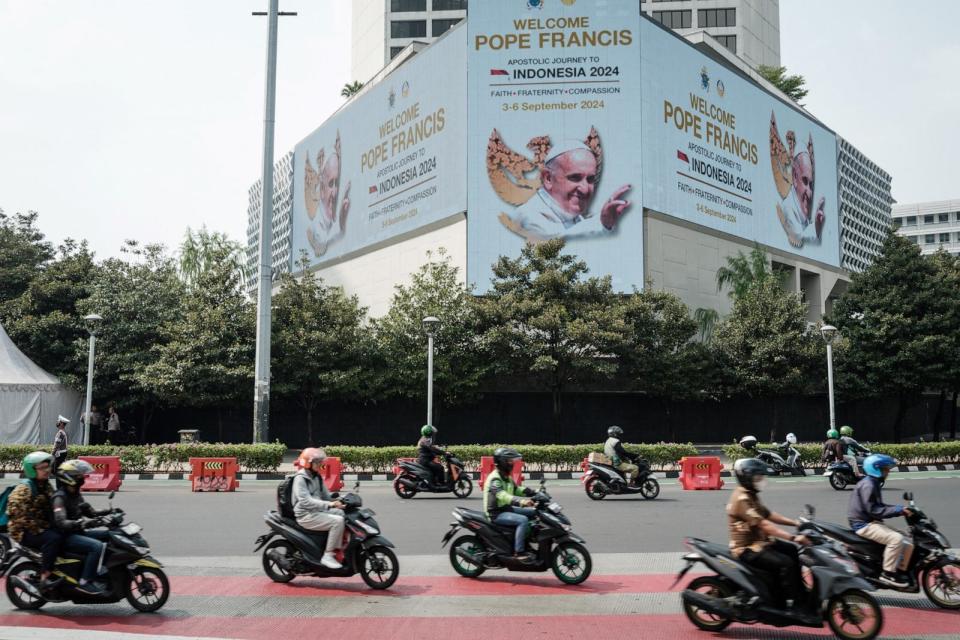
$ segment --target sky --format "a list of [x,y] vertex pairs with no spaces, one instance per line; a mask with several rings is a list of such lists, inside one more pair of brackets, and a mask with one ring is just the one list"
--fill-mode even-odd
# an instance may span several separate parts
[[[259,177],[261,162],[267,19],[249,14],[266,8],[268,0],[0,0],[0,207],[7,213],[38,210],[40,229],[56,244],[68,237],[87,239],[99,257],[117,256],[125,238],[178,246],[188,226],[224,232],[242,243],[246,241],[247,189]],[[780,0],[782,63],[808,80],[806,108],[893,175],[893,196],[900,202],[960,198],[952,154],[960,144],[960,46],[954,32],[960,21],[960,1],[929,0],[919,3],[886,0]],[[344,102],[338,92],[350,78],[350,0],[281,0],[281,10],[300,12],[298,17],[280,18],[277,94],[276,156],[281,157]]]

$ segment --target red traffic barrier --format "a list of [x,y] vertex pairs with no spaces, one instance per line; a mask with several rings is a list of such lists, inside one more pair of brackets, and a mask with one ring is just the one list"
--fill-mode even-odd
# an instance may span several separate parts
[[[482,490],[486,477],[496,468],[492,456],[481,456],[479,485]],[[517,486],[522,486],[523,476],[523,460],[515,460],[511,475],[514,481]]]
[[236,458],[189,458],[192,471],[188,477],[191,482],[191,488],[193,492],[208,491],[235,491],[239,484],[237,478],[238,466]]
[[416,462],[418,458],[406,457],[400,457],[402,458],[397,458],[393,467],[393,473],[395,477],[399,476],[403,470],[400,464],[403,462]]
[[86,476],[83,487],[84,491],[115,491],[119,489],[122,483],[121,475],[120,458],[116,456],[81,456],[79,459],[89,463],[95,470]]
[[342,467],[340,458],[336,457],[327,457],[322,466],[322,477],[324,484],[329,491],[339,491],[344,485],[342,477]]
[[679,479],[681,485],[684,490],[716,490],[723,487],[723,482],[720,476],[722,469],[722,465],[719,457],[712,457],[698,456],[696,457],[683,457],[680,462],[681,468]]

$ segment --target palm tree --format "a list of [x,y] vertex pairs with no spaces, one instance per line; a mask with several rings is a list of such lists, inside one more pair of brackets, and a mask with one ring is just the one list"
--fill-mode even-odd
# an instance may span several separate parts
[[226,234],[219,232],[209,232],[204,225],[196,233],[188,226],[183,241],[178,252],[178,274],[183,282],[189,287],[193,285],[201,274],[207,271],[213,263],[216,256],[220,256],[226,253],[230,255],[238,272],[239,283],[245,282],[245,266],[243,250],[239,243],[229,239]]
[[341,96],[348,99],[360,92],[364,85],[363,83],[358,81],[353,81],[355,82],[345,84],[341,91]]

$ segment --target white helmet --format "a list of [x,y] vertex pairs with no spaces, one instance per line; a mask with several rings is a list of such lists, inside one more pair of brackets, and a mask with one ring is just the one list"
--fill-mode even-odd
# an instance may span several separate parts
[[786,439],[787,442],[792,445],[796,445],[798,441],[796,435],[792,432],[787,434]]
[[739,442],[740,446],[745,449],[750,450],[756,447],[758,441],[756,437],[751,435],[747,435],[742,438]]

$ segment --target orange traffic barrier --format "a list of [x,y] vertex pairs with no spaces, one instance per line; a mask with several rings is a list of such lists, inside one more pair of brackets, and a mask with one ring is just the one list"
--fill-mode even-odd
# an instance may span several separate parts
[[193,492],[206,491],[235,491],[239,484],[237,478],[238,466],[236,458],[189,458],[192,471],[188,477],[191,482],[191,487]]
[[[482,490],[486,477],[494,470],[495,466],[492,456],[481,456],[479,485]],[[517,486],[521,486],[523,481],[523,460],[515,460],[511,476]]]
[[720,476],[722,469],[722,465],[719,457],[695,456],[697,457],[683,457],[680,462],[681,468],[679,479],[681,485],[684,490],[716,490],[723,487],[723,482]]
[[329,457],[325,459],[322,468],[322,477],[324,484],[329,491],[339,491],[344,485],[342,477],[342,465],[339,457]]
[[121,475],[120,458],[116,456],[82,456],[78,459],[88,462],[94,468],[94,472],[86,476],[83,487],[83,491],[115,491],[119,489],[122,483]]

